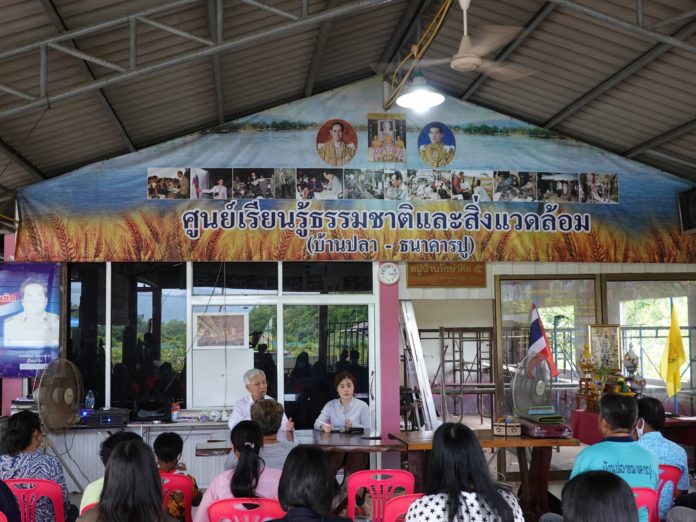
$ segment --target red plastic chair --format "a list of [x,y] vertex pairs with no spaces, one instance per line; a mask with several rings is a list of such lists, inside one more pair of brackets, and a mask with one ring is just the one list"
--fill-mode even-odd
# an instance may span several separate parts
[[221,522],[225,521],[238,522],[260,522],[284,517],[286,513],[281,507],[278,501],[274,499],[262,498],[232,498],[219,500],[215,502],[208,507],[208,517],[210,522]]
[[648,509],[648,518],[649,522],[659,522],[659,514],[657,509],[658,499],[657,491],[650,488],[634,487],[632,489],[635,496],[636,504],[639,512],[643,508]]
[[54,481],[43,479],[6,479],[4,481],[10,488],[17,499],[19,506],[22,522],[34,522],[36,513],[36,507],[38,500],[42,497],[47,497],[52,503],[56,520],[65,520],[63,498],[62,491],[60,485]]
[[96,507],[98,503],[95,502],[87,505],[80,511],[80,515],[82,515],[88,511]]
[[414,494],[407,494],[391,498],[387,503],[384,510],[384,522],[403,522],[406,514],[409,508],[414,501],[422,497],[423,493],[418,493]]
[[8,520],[5,514],[1,512],[0,513],[0,522],[8,522]]
[[173,473],[160,473],[160,477],[162,482],[162,491],[163,507],[166,511],[171,500],[171,496],[177,492],[183,493],[185,510],[184,516],[186,522],[192,522],[192,514],[191,514],[193,494],[193,482],[189,476]]
[[676,497],[678,492],[677,487],[679,481],[682,475],[682,470],[676,466],[663,464],[664,465],[659,465],[659,475],[658,498],[660,498],[664,487],[669,481],[673,484],[672,499]]
[[385,505],[394,495],[397,488],[403,489],[406,494],[414,494],[414,477],[410,472],[402,470],[383,469],[381,470],[365,470],[352,473],[348,478],[347,491],[348,499],[347,516],[355,520],[355,497],[359,489],[364,488],[368,491],[372,498],[372,522],[383,522]]

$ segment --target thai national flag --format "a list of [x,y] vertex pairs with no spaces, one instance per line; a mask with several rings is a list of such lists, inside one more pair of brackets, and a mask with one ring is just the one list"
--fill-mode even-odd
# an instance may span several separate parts
[[558,373],[544,328],[536,307],[533,302],[530,317],[530,330],[528,350],[529,355],[538,354],[548,361],[551,371],[552,376],[556,377]]

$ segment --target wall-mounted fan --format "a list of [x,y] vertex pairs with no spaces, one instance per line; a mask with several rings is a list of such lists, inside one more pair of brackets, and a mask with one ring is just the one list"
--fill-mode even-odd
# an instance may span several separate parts
[[546,406],[551,405],[552,380],[551,369],[546,359],[542,356],[538,354],[532,354],[525,357],[518,366],[512,382],[512,392],[513,406],[515,414],[528,414],[530,408]]
[[50,432],[60,432],[77,423],[80,418],[80,407],[83,395],[83,387],[81,375],[77,367],[67,359],[58,359],[51,362],[43,371],[38,388],[35,393],[40,417],[45,428]]

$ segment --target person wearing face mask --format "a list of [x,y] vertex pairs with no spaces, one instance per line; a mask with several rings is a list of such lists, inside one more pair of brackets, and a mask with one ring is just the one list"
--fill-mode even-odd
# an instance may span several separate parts
[[[658,460],[654,453],[635,442],[632,436],[638,417],[638,407],[633,397],[617,394],[606,394],[600,399],[599,431],[604,438],[601,442],[585,448],[577,455],[570,477],[571,480],[582,472],[593,470],[602,470],[612,472],[626,481],[630,487],[645,487],[658,490]],[[647,510],[643,509],[639,513],[639,522],[648,522]]]
[[[689,487],[689,479],[687,457],[686,451],[675,443],[663,437],[660,431],[663,427],[665,422],[665,411],[661,401],[652,397],[643,397],[637,401],[639,418],[635,428],[638,438],[638,444],[652,451],[656,456],[660,465],[671,465],[677,467],[682,471],[680,479],[677,485],[677,495],[687,494]],[[664,521],[672,504],[673,492],[672,484],[668,483],[663,489],[658,504],[660,519]]]

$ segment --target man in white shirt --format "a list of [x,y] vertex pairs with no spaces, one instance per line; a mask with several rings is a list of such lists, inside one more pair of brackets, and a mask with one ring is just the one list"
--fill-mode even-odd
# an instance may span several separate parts
[[[228,421],[229,430],[232,430],[237,424],[243,420],[251,420],[251,407],[254,402],[261,399],[272,399],[272,397],[266,395],[267,387],[267,383],[265,373],[261,370],[256,368],[246,371],[243,377],[246,389],[250,394],[239,399],[233,406],[233,411]],[[294,430],[294,422],[283,414],[280,430],[290,431]]]
[[204,193],[213,193],[213,199],[220,200],[226,200],[228,196],[228,190],[224,183],[224,179],[218,179],[217,184],[210,189],[202,190],[199,192]]

